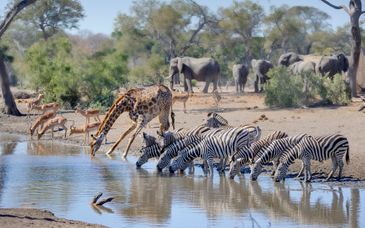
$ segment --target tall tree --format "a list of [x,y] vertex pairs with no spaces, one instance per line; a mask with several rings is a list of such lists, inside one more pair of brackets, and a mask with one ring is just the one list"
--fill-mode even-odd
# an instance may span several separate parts
[[39,0],[33,5],[29,7],[32,9],[22,14],[21,19],[25,22],[30,23],[41,31],[45,40],[61,30],[68,29],[77,28],[79,20],[84,17],[83,8],[78,0]]
[[[6,57],[5,53],[1,52],[0,55],[0,74],[2,93],[4,101],[4,108],[3,112],[7,114],[13,115],[20,116],[21,114],[17,107],[10,89],[9,81],[9,77],[7,72],[5,63]],[[14,4],[9,10],[6,14],[3,20],[0,24],[0,42],[3,35],[8,28],[11,23],[18,14],[20,12],[25,8],[30,5],[36,2],[36,0],[21,0]]]
[[324,32],[329,32],[329,26],[326,20],[330,17],[326,13],[313,7],[299,6],[289,7],[286,5],[278,7],[272,7],[269,15],[267,15],[264,21],[266,25],[266,38],[265,47],[268,52],[271,53],[275,50],[280,50],[283,52],[288,52],[289,50],[297,52],[301,54],[309,54],[313,45]]
[[220,9],[220,15],[221,19],[219,23],[220,28],[228,35],[230,40],[238,38],[239,42],[244,45],[245,50],[244,51],[245,55],[241,57],[246,64],[252,59],[254,46],[258,42],[254,42],[254,38],[260,30],[262,22],[264,15],[264,11],[262,7],[256,3],[249,0],[246,0],[242,2],[234,1],[232,7],[224,8]]
[[348,73],[350,82],[351,94],[352,98],[357,96],[356,86],[357,78],[357,74],[359,63],[361,48],[361,34],[360,30],[359,21],[360,17],[365,11],[362,11],[362,5],[361,0],[350,0],[348,7],[344,5],[337,6],[331,3],[326,0],[320,0],[323,2],[333,8],[338,9],[343,9],[350,17],[351,26],[352,42],[351,57],[349,71]]

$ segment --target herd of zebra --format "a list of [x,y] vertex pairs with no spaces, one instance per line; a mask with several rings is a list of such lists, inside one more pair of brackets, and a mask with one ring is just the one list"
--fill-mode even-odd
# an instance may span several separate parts
[[345,136],[338,134],[332,134],[315,137],[305,134],[300,134],[289,137],[287,133],[280,131],[275,131],[260,140],[261,132],[260,127],[252,125],[243,125],[236,127],[230,126],[227,120],[217,113],[209,113],[205,122],[198,126],[192,129],[181,129],[175,132],[168,131],[158,133],[162,140],[161,145],[155,137],[144,132],[143,135],[144,146],[140,150],[141,155],[136,163],[137,169],[144,164],[151,158],[158,158],[157,170],[161,172],[164,168],[168,168],[171,174],[178,170],[183,171],[189,167],[189,172],[194,172],[194,161],[197,157],[203,159],[203,170],[206,175],[213,176],[213,165],[214,159],[220,159],[217,171],[223,175],[227,162],[229,163],[229,175],[232,179],[240,173],[241,168],[245,165],[249,164],[251,170],[250,179],[255,181],[262,171],[263,166],[270,162],[273,162],[273,170],[271,174],[276,182],[278,182],[285,179],[288,168],[297,159],[302,160],[302,167],[298,175],[298,177],[304,172],[304,181],[311,182],[311,160],[322,161],[332,158],[332,169],[325,181],[330,179],[339,167],[338,179],[341,178],[343,167],[343,155],[348,165],[349,161],[349,142]]

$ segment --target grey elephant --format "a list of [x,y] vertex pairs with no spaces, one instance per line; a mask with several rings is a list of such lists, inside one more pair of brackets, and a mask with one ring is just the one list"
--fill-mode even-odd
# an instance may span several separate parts
[[242,93],[244,92],[244,88],[247,81],[247,77],[249,73],[249,71],[247,67],[243,64],[234,64],[232,68],[232,72],[235,83],[236,91],[236,93]]
[[323,56],[316,67],[316,71],[322,75],[323,76],[327,75],[329,78],[333,79],[333,76],[338,73],[342,74],[342,72],[347,72],[347,71],[349,67],[349,62],[347,58],[343,53],[332,56]]
[[293,52],[290,52],[283,54],[279,57],[278,64],[279,65],[288,67],[296,62],[301,61],[303,61],[303,58],[299,55]]
[[290,65],[289,65],[288,69],[291,73],[296,74],[311,73],[315,73],[315,66],[316,66],[314,62],[310,61],[299,61],[294,63]]
[[266,83],[266,82],[268,78],[267,73],[273,66],[271,62],[266,60],[260,60],[252,59],[251,64],[255,77],[255,81],[254,85],[255,89],[255,92],[261,92],[263,88],[262,87],[263,84]]
[[175,75],[184,74],[184,90],[189,92],[193,92],[191,82],[192,78],[198,81],[206,81],[205,86],[202,92],[207,94],[209,85],[212,81],[213,85],[213,90],[217,90],[217,86],[219,78],[220,72],[220,67],[218,63],[215,59],[211,58],[202,58],[182,57],[179,57],[171,59],[169,69],[170,86],[173,90],[173,83]]

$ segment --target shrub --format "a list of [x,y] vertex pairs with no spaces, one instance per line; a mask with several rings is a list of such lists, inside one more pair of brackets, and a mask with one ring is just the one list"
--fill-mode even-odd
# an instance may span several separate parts
[[[328,104],[345,105],[349,104],[351,100],[350,89],[347,83],[346,84],[342,75],[335,75],[333,81],[329,78],[314,74],[291,75],[286,68],[273,68],[268,74],[270,79],[265,86],[265,104],[271,107],[297,107],[304,104],[307,105],[311,105],[319,101]],[[304,87],[307,82],[307,88]]]
[[275,106],[278,107],[294,107],[299,106],[302,102],[304,96],[303,89],[303,82],[300,77],[291,75],[288,72],[286,68],[279,67],[281,68],[275,68],[271,70],[268,74],[270,80],[266,83],[265,87],[265,104],[271,107]]

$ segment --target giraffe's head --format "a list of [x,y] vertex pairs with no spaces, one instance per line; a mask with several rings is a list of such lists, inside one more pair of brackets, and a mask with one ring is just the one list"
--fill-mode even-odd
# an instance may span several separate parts
[[91,135],[91,136],[93,139],[93,140],[90,145],[91,147],[91,155],[94,156],[95,156],[96,153],[100,147],[105,137],[104,133],[102,133],[98,136]]

